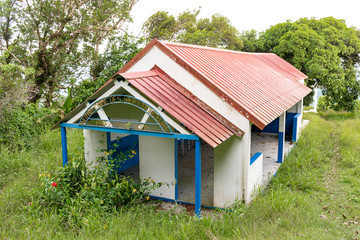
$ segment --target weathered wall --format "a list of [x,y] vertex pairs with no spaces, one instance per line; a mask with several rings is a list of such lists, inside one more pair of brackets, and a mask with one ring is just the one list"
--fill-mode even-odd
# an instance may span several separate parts
[[175,186],[176,182],[175,175],[175,139],[168,138],[164,138],[149,136],[139,136],[139,150],[140,166],[139,164],[140,178],[142,179],[151,177],[155,182],[160,182],[169,184],[169,187],[165,185],[151,192],[151,195],[154,196],[172,199],[175,199]]
[[91,130],[84,129],[83,132],[85,140],[84,144],[85,150],[85,161],[93,166],[97,164],[96,161],[99,157],[107,157],[107,155],[106,154],[102,152],[98,152],[97,149],[107,149],[107,139],[106,132],[102,132]]
[[245,202],[248,203],[251,201],[256,194],[258,189],[262,186],[263,174],[263,154],[261,153],[258,157],[256,153],[253,157],[254,157],[254,161],[249,167],[248,182],[247,191],[245,197]]

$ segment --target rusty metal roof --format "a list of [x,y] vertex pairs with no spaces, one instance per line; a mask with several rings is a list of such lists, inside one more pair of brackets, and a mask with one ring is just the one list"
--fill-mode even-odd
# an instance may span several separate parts
[[249,53],[183,44],[162,42],[155,39],[127,64],[118,72],[125,72],[155,45],[166,54],[205,84],[220,97],[226,101],[257,126],[262,129],[268,124],[279,116],[312,91],[300,82],[308,77],[298,70],[290,64],[276,55],[271,53]]
[[144,94],[179,121],[186,127],[214,148],[233,135],[238,133],[234,131],[214,115],[188,97],[174,84],[172,79],[168,76],[160,69],[155,67],[152,71],[129,73],[121,73],[120,75],[130,83],[134,87]]

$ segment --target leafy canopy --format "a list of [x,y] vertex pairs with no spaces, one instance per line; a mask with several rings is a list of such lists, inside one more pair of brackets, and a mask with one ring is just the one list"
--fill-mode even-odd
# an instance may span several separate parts
[[[356,104],[355,100],[358,99],[360,91],[360,82],[356,79],[357,69],[360,62],[359,56],[360,48],[360,40],[358,30],[346,26],[345,21],[331,17],[327,17],[319,20],[302,18],[295,22],[289,22],[281,23],[271,27],[260,35],[256,48],[257,51],[273,52],[289,62],[309,77],[306,84],[311,87],[320,86],[326,95],[325,101],[329,107],[335,110],[354,110]],[[246,48],[251,49],[252,45],[246,43]]]
[[205,46],[225,48],[235,50],[239,50],[243,47],[243,43],[237,30],[233,25],[232,27],[230,20],[224,16],[217,14],[212,15],[211,18],[206,18],[198,19],[198,16],[201,10],[195,10],[191,11],[186,11],[182,13],[177,17],[175,17],[167,12],[159,11],[151,16],[143,25],[144,36],[147,42],[149,42],[153,39],[156,38],[160,40],[172,41]]
[[28,101],[35,102],[40,99],[45,99],[46,106],[50,106],[58,97],[61,89],[66,89],[74,80],[84,75],[84,69],[90,66],[90,73],[94,79],[97,72],[100,46],[110,37],[119,34],[123,23],[131,20],[129,12],[138,0],[103,0],[99,1],[85,0],[55,0],[51,1],[45,0],[0,0],[0,55],[4,56],[2,62],[6,64],[16,64],[24,68],[31,68],[35,72],[27,89]]

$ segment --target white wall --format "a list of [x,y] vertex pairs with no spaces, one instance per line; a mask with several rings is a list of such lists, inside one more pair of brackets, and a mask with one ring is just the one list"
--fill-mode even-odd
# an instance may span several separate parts
[[241,200],[243,197],[243,185],[244,183],[242,173],[244,168],[241,160],[242,158],[241,139],[234,135],[221,144],[215,148],[214,153],[214,206],[219,207],[223,207],[230,206],[236,200]]
[[247,186],[248,184],[247,191],[245,197],[245,202],[248,203],[251,201],[257,192],[256,192],[262,184],[263,176],[263,154],[261,154],[257,160],[251,165],[249,167],[248,181]]
[[85,150],[85,161],[93,166],[97,164],[96,161],[98,157],[106,157],[108,156],[104,153],[95,151],[98,149],[107,149],[107,141],[106,132],[102,132],[98,131],[84,129],[83,132],[85,140],[84,144]]
[[[249,120],[246,118],[225,101],[219,97],[201,82],[186,70],[179,65],[155,46],[126,72],[149,71],[155,64],[163,70],[171,77],[178,82],[198,98],[207,104],[216,111],[223,116],[226,116],[227,120],[241,129],[245,134],[242,139],[237,138],[237,140],[230,144],[230,148],[236,148],[235,153],[229,153],[229,156],[220,157],[223,153],[220,154],[218,149],[219,158],[223,158],[222,163],[218,162],[214,169],[218,176],[215,180],[215,184],[220,191],[215,191],[215,195],[220,194],[217,196],[219,206],[224,204],[227,201],[231,201],[235,200],[235,197],[242,198],[247,188],[247,175],[250,159],[250,152],[251,130]],[[226,182],[236,183],[237,184],[230,187],[235,189],[230,195],[226,194],[221,194],[220,190]],[[229,174],[223,169],[230,169],[233,174]],[[219,175],[224,174],[223,179]],[[218,167],[222,169],[217,169]],[[222,149],[223,147],[218,148]]]
[[160,182],[169,184],[171,187],[163,186],[151,192],[151,195],[154,196],[172,199],[175,199],[175,185],[176,181],[175,176],[175,140],[170,138],[164,138],[149,136],[139,136],[139,154],[140,164],[139,162],[140,178],[142,179],[151,177],[155,182]]

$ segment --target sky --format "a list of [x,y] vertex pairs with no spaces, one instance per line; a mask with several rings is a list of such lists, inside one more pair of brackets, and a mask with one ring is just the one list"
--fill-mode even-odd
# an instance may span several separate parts
[[215,13],[219,13],[230,19],[231,23],[241,32],[245,30],[249,30],[254,29],[259,32],[264,31],[271,26],[288,20],[295,21],[301,17],[313,17],[317,19],[324,17],[332,16],[339,19],[344,19],[348,26],[353,26],[360,29],[360,0],[248,0],[244,1],[240,0],[150,0],[140,0],[134,7],[131,13],[133,19],[133,23],[128,24],[128,30],[137,36],[140,33],[142,25],[150,16],[158,11],[166,11],[175,16],[186,10],[190,10],[197,9],[201,6],[200,18],[209,17]]

